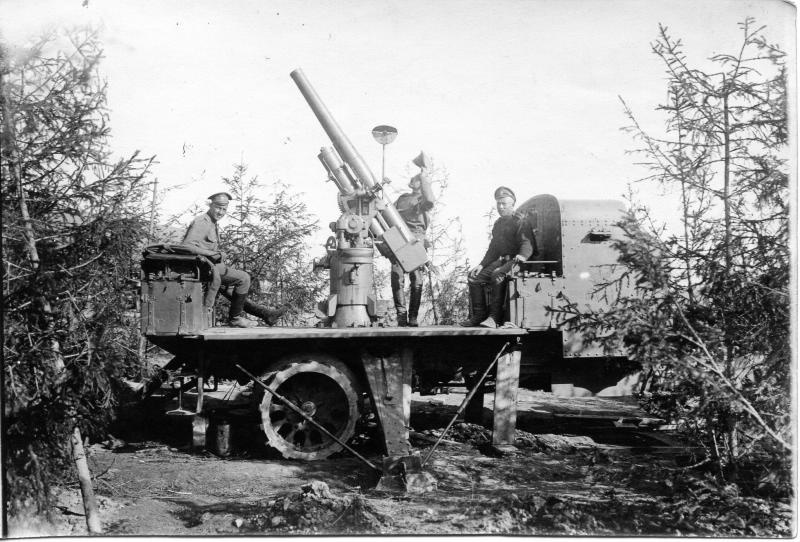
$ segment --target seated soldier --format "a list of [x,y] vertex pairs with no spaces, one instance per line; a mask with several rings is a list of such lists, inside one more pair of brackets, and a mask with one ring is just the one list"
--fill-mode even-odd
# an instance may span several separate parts
[[255,326],[254,322],[244,317],[244,308],[250,286],[250,275],[243,271],[229,267],[223,263],[224,256],[219,249],[219,233],[218,222],[225,216],[231,196],[225,192],[214,193],[209,198],[209,210],[193,220],[181,243],[196,253],[207,257],[214,263],[215,273],[204,298],[204,306],[209,307],[213,306],[220,285],[234,288],[231,300],[228,322],[230,326],[246,328]]
[[[468,274],[468,288],[472,316],[460,324],[466,327],[474,327],[478,326],[494,328],[503,325],[503,306],[505,295],[505,280],[514,262],[523,262],[528,260],[534,250],[531,228],[527,226],[526,220],[514,213],[516,200],[513,191],[501,185],[494,193],[499,217],[493,225],[490,243],[485,255],[479,264],[471,269]],[[484,291],[484,286],[490,286],[490,300],[488,311]]]

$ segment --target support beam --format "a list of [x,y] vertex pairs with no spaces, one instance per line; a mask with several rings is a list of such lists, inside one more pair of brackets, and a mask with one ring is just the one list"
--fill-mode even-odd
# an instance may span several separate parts
[[382,429],[386,453],[389,458],[404,456],[410,454],[409,431],[413,359],[411,348],[404,347],[399,351],[395,351],[383,356],[377,356],[365,350],[360,354],[369,385],[371,395],[378,419]]
[[413,355],[412,350],[408,347],[402,347],[399,351],[395,351],[378,356],[363,349],[361,357],[376,412],[382,431],[386,453],[382,466],[383,474],[376,489],[390,491],[406,491],[412,493],[424,493],[436,490],[436,479],[429,473],[423,472],[419,452],[413,452],[409,440]]
[[495,383],[495,395],[493,412],[494,418],[492,443],[495,448],[505,451],[515,450],[514,444],[516,425],[518,392],[521,352],[518,348],[501,356],[498,361]]

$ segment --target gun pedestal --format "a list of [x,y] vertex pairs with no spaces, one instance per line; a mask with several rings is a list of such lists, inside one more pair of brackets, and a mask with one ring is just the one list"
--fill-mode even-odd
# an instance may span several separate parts
[[332,327],[370,327],[375,314],[375,301],[371,293],[373,281],[373,248],[339,248],[331,258],[330,263],[330,278],[331,296],[335,298],[334,314],[330,323]]

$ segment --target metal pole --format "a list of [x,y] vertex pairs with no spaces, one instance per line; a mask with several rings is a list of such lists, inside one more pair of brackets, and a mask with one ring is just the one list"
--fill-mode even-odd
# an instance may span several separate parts
[[421,464],[423,467],[427,462],[436,448],[444,438],[446,434],[459,416],[460,416],[467,404],[475,394],[493,367],[509,345],[510,343],[506,342],[492,362],[487,368],[474,387],[470,391],[462,402],[454,416],[424,459]]
[[382,472],[382,470],[334,435],[295,405],[287,399],[274,390],[270,388],[256,377],[249,372],[240,365],[234,365],[250,378],[255,383],[261,386],[263,389],[271,394],[307,421],[311,423],[325,434],[334,440],[363,462],[378,472]]
[[386,144],[382,144],[382,169],[381,181],[382,183],[385,178],[385,148]]

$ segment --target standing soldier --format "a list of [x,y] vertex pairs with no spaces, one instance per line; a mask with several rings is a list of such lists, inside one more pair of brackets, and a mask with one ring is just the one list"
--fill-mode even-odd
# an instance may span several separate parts
[[229,325],[233,327],[253,327],[256,323],[244,317],[244,307],[250,287],[250,276],[246,272],[226,266],[223,261],[225,256],[219,249],[219,232],[218,223],[226,214],[229,202],[232,198],[228,192],[219,192],[209,196],[209,210],[193,220],[184,237],[182,244],[190,248],[198,254],[208,257],[214,264],[215,271],[213,279],[209,286],[204,299],[204,307],[213,307],[220,285],[233,286],[234,290],[231,299],[229,315]]
[[[412,191],[401,195],[394,205],[409,228],[419,241],[425,243],[427,248],[426,230],[429,224],[429,211],[433,208],[435,200],[428,174],[429,158],[422,151],[413,161],[421,169],[420,173],[411,178],[409,185]],[[398,262],[393,259],[391,269],[391,284],[398,326],[403,327],[418,327],[417,319],[422,296],[423,282],[423,269],[419,268],[409,273],[410,279],[409,305],[406,312],[404,271]]]
[[[481,262],[468,272],[468,288],[472,317],[460,324],[466,327],[480,326],[494,328],[503,325],[503,305],[505,294],[505,279],[515,261],[526,262],[534,251],[534,241],[531,229],[528,225],[527,221],[514,213],[515,199],[514,191],[501,185],[495,192],[494,196],[499,217],[493,225],[490,244]],[[487,314],[487,307],[484,290],[486,285],[490,286],[490,301]]]

